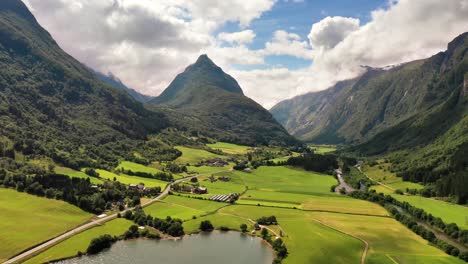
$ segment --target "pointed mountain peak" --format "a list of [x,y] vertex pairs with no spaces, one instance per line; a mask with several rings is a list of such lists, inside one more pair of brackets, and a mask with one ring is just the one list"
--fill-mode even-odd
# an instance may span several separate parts
[[179,74],[163,92],[160,96],[150,101],[155,104],[165,104],[175,106],[185,106],[191,103],[196,97],[205,98],[214,94],[212,93],[227,92],[238,95],[243,95],[243,91],[235,79],[226,73],[219,67],[205,54],[199,56],[195,63],[187,67],[183,73]]
[[211,64],[215,65],[213,61],[209,58],[207,54],[203,54],[199,56],[195,64],[195,65],[198,64]]
[[11,12],[16,14],[17,15],[29,20],[35,21],[34,17],[25,4],[20,0],[1,0],[0,3],[0,12]]

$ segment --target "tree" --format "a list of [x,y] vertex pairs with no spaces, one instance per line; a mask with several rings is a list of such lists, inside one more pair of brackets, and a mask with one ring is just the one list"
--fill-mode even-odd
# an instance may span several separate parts
[[90,254],[96,254],[103,250],[103,249],[110,248],[113,242],[115,242],[115,239],[110,235],[106,234],[94,239],[90,242],[90,243],[87,249],[87,253]]
[[242,224],[241,223],[240,228],[243,233],[247,232],[248,226],[246,224]]
[[200,223],[200,230],[205,231],[212,231],[214,228],[212,224],[209,220],[205,220]]
[[269,234],[267,229],[266,228],[262,228],[261,233],[262,238],[266,240],[268,238]]

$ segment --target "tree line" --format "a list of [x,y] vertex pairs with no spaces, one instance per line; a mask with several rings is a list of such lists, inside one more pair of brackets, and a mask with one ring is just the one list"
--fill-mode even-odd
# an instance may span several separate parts
[[377,203],[389,210],[389,211],[395,218],[414,232],[435,245],[448,254],[458,257],[468,263],[468,251],[463,251],[444,241],[437,238],[433,232],[422,225],[418,224],[414,219],[416,219],[429,225],[441,231],[448,236],[457,241],[464,244],[468,244],[468,230],[462,230],[454,223],[446,224],[442,219],[424,211],[423,209],[417,208],[406,202],[401,202],[389,195],[379,194],[374,191],[366,192],[356,192],[358,191],[350,193],[351,198],[352,197]]
[[[85,211],[96,214],[100,214],[105,211],[117,206],[120,210],[124,209],[126,201],[128,201],[128,206],[134,206],[138,205],[143,194],[135,190],[131,190],[124,184],[114,181],[105,181],[101,184],[97,185],[92,184],[89,178],[86,179],[66,176],[48,172],[40,172],[40,174],[33,176],[26,176],[22,174],[18,174],[10,175],[3,168],[0,172],[0,186],[10,188],[14,188],[18,191],[53,199],[62,200],[77,206]],[[160,187],[150,188],[148,195],[155,195],[161,192]]]

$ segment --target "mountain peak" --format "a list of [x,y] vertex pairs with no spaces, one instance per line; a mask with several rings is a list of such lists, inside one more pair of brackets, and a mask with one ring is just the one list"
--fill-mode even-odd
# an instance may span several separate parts
[[231,76],[227,74],[210,59],[206,54],[201,54],[195,63],[187,67],[184,72],[179,74],[163,92],[160,96],[150,101],[155,104],[163,104],[180,107],[185,106],[194,100],[194,98],[205,98],[206,96],[210,96],[214,93],[226,92],[239,95],[243,95],[243,91],[235,79]]
[[209,58],[207,54],[201,54],[198,58],[196,62],[195,61],[195,65],[198,64],[210,64],[215,65],[213,61]]
[[16,14],[17,15],[29,20],[36,21],[34,17],[27,7],[22,1],[18,0],[1,0],[0,3],[0,12],[11,12]]

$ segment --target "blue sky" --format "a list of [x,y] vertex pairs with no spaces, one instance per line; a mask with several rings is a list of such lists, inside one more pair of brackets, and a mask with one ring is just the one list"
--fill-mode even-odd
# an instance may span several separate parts
[[[252,50],[263,49],[266,42],[272,38],[274,31],[279,30],[283,30],[297,34],[304,40],[306,40],[311,28],[312,24],[319,21],[328,16],[337,16],[358,18],[362,25],[370,21],[372,11],[378,9],[384,9],[388,7],[388,0],[314,0],[294,1],[278,0],[270,11],[265,12],[259,19],[253,20],[248,29],[252,29],[256,34],[254,41],[247,46]],[[234,65],[235,68],[241,70],[265,69],[282,66],[294,70],[310,66],[312,61],[288,55],[270,55],[265,57],[266,64],[258,65]],[[242,27],[236,22],[229,22],[217,31],[220,32],[235,32],[247,29]]]

